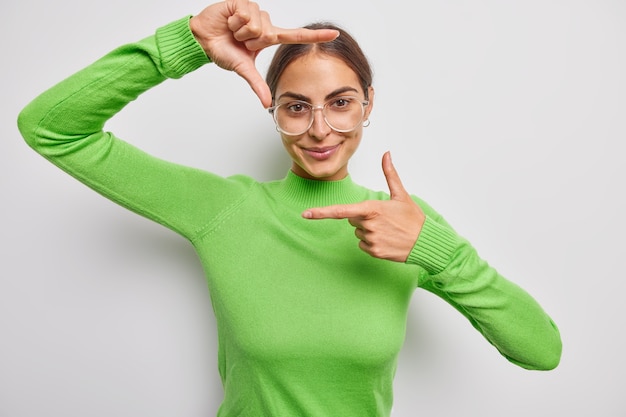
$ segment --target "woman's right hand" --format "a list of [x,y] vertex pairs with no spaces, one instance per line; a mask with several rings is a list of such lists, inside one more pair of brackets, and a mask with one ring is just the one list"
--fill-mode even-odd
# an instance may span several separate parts
[[259,4],[246,0],[228,0],[206,7],[201,13],[191,18],[190,27],[195,37],[212,61],[222,68],[233,71],[245,79],[266,108],[270,106],[272,101],[270,91],[265,81],[256,68],[255,61],[258,53],[266,47],[278,44],[311,43],[326,42],[335,39],[338,35],[338,31],[325,29],[319,30],[311,30],[302,28],[292,29],[285,29],[274,26],[271,21],[268,13],[260,9]]

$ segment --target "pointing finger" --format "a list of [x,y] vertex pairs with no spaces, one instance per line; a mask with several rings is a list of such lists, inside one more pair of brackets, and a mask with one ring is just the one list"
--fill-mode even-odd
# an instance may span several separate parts
[[362,218],[367,218],[375,215],[375,212],[371,209],[368,201],[359,203],[342,205],[335,205],[309,209],[302,213],[302,217],[309,219],[339,219]]

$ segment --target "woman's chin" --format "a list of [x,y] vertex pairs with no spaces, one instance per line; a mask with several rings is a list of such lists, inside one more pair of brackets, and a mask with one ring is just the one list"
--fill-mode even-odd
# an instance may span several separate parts
[[343,168],[336,167],[320,166],[322,164],[316,164],[313,166],[310,165],[302,167],[301,165],[294,164],[293,170],[295,174],[304,178],[323,181],[330,181],[343,179],[347,174],[347,169]]

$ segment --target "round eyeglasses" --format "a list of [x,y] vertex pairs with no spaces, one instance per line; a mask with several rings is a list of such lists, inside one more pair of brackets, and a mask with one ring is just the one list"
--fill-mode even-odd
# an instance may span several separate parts
[[337,132],[344,133],[354,130],[363,120],[365,108],[370,102],[353,96],[341,96],[332,98],[322,105],[315,106],[305,101],[299,100],[288,100],[271,107],[268,110],[273,117],[278,131],[291,136],[301,135],[311,128],[314,120],[314,111],[321,110],[324,120],[330,128]]

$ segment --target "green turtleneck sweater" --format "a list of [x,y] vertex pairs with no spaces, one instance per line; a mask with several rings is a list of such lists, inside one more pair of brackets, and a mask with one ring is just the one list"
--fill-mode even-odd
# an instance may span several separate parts
[[472,325],[510,361],[527,369],[551,369],[559,363],[561,343],[557,327],[530,295],[494,271],[426,202],[414,197],[426,214],[426,221],[406,264],[372,258],[358,248],[353,229],[346,220],[303,220],[301,212],[310,207],[388,198],[388,194],[372,191],[353,183],[350,177],[334,182],[304,180],[291,172],[281,181],[262,183],[241,175],[227,178],[157,159],[102,130],[107,120],[143,92],[169,78],[178,78],[210,62],[189,31],[188,17],[158,29],[155,36],[119,48],[40,95],[21,112],[18,125],[28,144],[56,165],[110,199],[185,236],[195,247],[204,267],[217,322],[219,342],[219,369],[224,387],[224,400],[218,416],[339,416],[344,417],[389,416],[392,402],[392,383],[398,355],[404,339],[407,310],[413,292],[418,286],[440,296],[469,319]]

